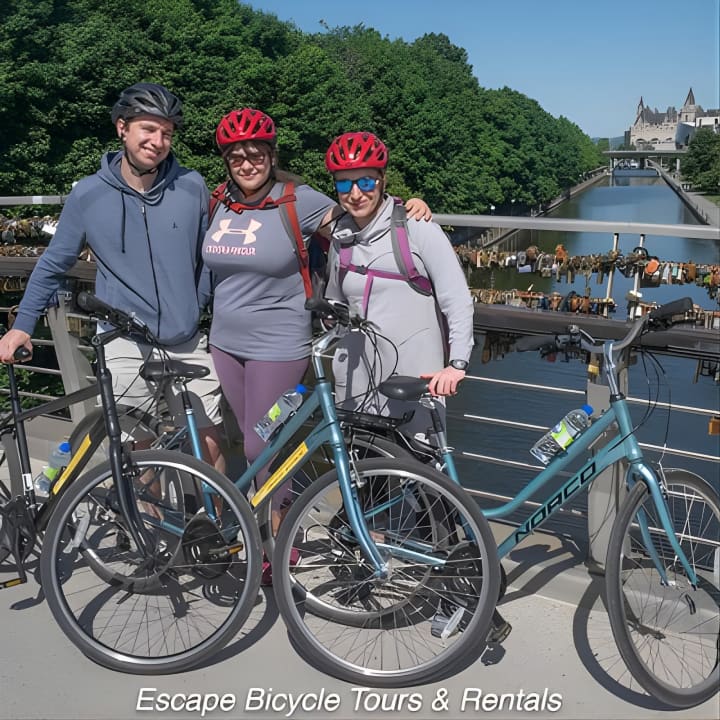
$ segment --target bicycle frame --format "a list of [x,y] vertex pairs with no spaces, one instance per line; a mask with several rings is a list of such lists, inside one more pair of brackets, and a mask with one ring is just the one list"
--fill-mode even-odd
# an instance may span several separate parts
[[[583,456],[615,424],[617,429],[595,454],[557,490],[553,492],[529,518],[503,540],[498,547],[498,556],[502,558],[509,554],[523,539],[543,524],[581,490],[588,489],[591,482],[609,467],[622,460],[629,462],[625,480],[629,491],[638,477],[645,480],[659,514],[663,529],[691,584],[696,588],[698,579],[679,543],[669,515],[664,496],[664,488],[654,472],[647,464],[635,435],[627,402],[624,395],[619,392],[612,372],[615,368],[613,363],[607,373],[611,390],[610,407],[562,453],[554,458],[549,465],[528,482],[513,499],[497,507],[481,510],[488,520],[507,517],[538,492],[569,465]],[[653,544],[646,518],[639,516],[639,522],[643,543],[663,581],[667,583],[667,575]],[[445,465],[445,471],[454,482],[461,483],[450,450],[446,443],[441,443],[441,456]],[[604,346],[605,361],[609,363],[612,355],[612,342]]]
[[[317,382],[298,410],[269,441],[259,456],[234,483],[246,495],[257,473],[288,445],[293,436],[311,419],[317,410],[321,410],[322,417],[285,460],[267,479],[249,501],[255,511],[268,502],[279,486],[289,478],[311,458],[317,449],[324,445],[330,448],[338,475],[341,494],[350,525],[365,557],[371,562],[377,577],[384,577],[387,573],[387,564],[378,549],[385,550],[398,557],[435,566],[444,565],[443,560],[419,551],[375,541],[370,536],[357,494],[351,478],[350,460],[341,423],[338,418],[333,394],[332,383],[326,377],[322,362],[322,355],[339,336],[340,328],[330,331],[314,343],[311,358]],[[200,450],[197,441],[197,427],[192,409],[183,394],[187,427],[179,429],[173,440],[182,436],[186,430],[191,438],[194,454],[200,458]],[[205,508],[210,516],[214,516],[211,492],[204,491]],[[172,527],[162,522],[163,529],[172,531]]]
[[[114,478],[122,478],[123,452],[120,427],[112,387],[112,377],[105,362],[104,345],[122,333],[118,330],[94,336],[92,342],[96,349],[97,365],[97,385],[81,389],[66,396],[27,410],[22,410],[19,399],[19,391],[13,365],[7,366],[11,408],[11,413],[0,430],[10,472],[11,496],[7,505],[16,513],[20,512],[29,517],[33,534],[43,531],[61,494],[83,471],[90,457],[101,443],[106,433],[109,440],[110,464]],[[53,484],[47,502],[39,504],[35,495],[27,439],[24,422],[29,419],[67,407],[100,394],[104,412],[87,434],[78,450]],[[118,498],[123,516],[128,520],[128,531],[141,549],[148,545],[147,534],[140,520],[130,484],[118,482]],[[20,576],[0,584],[1,589],[26,582],[27,577],[17,541],[13,551]],[[7,442],[8,437],[13,435],[15,441]],[[22,510],[16,507],[17,502],[22,505]],[[21,487],[16,481],[21,477]]]

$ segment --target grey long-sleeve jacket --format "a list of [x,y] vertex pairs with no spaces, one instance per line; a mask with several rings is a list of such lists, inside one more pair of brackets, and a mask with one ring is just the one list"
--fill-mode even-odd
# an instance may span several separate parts
[[[335,353],[333,364],[337,402],[345,407],[399,416],[408,409],[419,410],[417,405],[399,404],[371,391],[374,385],[394,374],[417,376],[437,372],[444,367],[443,331],[437,313],[436,302],[446,319],[449,330],[449,359],[469,360],[473,343],[473,303],[465,277],[454,250],[441,228],[434,223],[409,219],[407,224],[410,248],[418,271],[431,279],[435,296],[423,296],[402,280],[375,278],[370,292],[366,316],[377,328],[378,336],[374,340],[360,333],[350,333]],[[373,222],[362,230],[358,229],[350,215],[342,216],[333,231],[333,242],[329,257],[329,279],[325,297],[349,303],[352,313],[361,314],[367,276],[350,271],[341,278],[339,263],[339,243],[353,242],[352,264],[398,272],[392,249],[390,229],[393,199],[387,198]],[[425,433],[427,418],[418,417],[414,430]]]

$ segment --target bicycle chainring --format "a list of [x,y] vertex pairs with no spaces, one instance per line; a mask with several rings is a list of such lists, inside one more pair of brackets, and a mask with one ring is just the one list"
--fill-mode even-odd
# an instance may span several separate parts
[[227,553],[228,545],[217,526],[210,518],[203,514],[199,514],[190,520],[185,529],[182,539],[183,554],[189,570],[194,574],[204,580],[213,580],[225,574],[230,566],[231,560]]

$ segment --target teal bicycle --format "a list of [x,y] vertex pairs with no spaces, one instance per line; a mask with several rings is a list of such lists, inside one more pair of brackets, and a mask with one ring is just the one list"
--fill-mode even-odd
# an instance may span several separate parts
[[[644,332],[662,330],[693,308],[687,297],[658,308],[635,320],[623,340],[600,343],[576,326],[570,326],[568,334],[518,338],[516,350],[600,356],[610,395],[610,406],[584,433],[525,485],[512,500],[483,512],[489,520],[507,518],[529,499],[540,494],[539,507],[499,543],[498,554],[501,559],[577,495],[587,489],[604,470],[618,463],[626,463],[626,494],[613,525],[607,554],[605,578],[607,608],[615,642],[629,671],[648,693],[673,707],[682,708],[701,704],[717,693],[720,682],[720,498],[711,485],[697,475],[684,470],[650,466],[642,454],[624,394],[619,390],[618,371],[629,362],[629,351]],[[383,454],[411,455],[437,466],[456,482],[460,481],[433,398],[427,392],[427,382],[416,378],[400,378],[379,387],[389,397],[420,401],[431,409],[437,442],[435,449],[403,436],[394,426],[390,433],[379,426],[373,431],[366,430],[366,446],[374,434],[384,435]],[[556,481],[567,467],[580,465],[558,489]],[[400,443],[396,454],[388,440]]]
[[[283,459],[249,501],[265,530],[266,552],[272,556],[274,590],[278,607],[299,652],[324,672],[357,684],[391,687],[429,682],[452,673],[484,649],[501,583],[496,548],[488,523],[468,493],[443,474],[411,458],[361,461],[348,454],[344,433],[336,412],[331,383],[324,370],[323,355],[348,332],[372,332],[363,322],[349,317],[346,307],[316,301],[316,305],[335,318],[337,324],[312,342],[312,363],[317,382],[296,413],[269,440],[264,450],[235,483],[246,494],[257,472],[278,455]],[[197,563],[213,585],[212,558],[217,558],[219,575],[225,579],[224,564],[237,552],[230,527],[223,525],[224,504],[209,487],[201,503],[208,514],[218,517],[216,524],[194,523],[183,563],[198,555]],[[144,521],[172,538],[176,516],[172,509],[186,491],[146,477],[142,497]],[[65,525],[71,522],[74,502],[66,501],[66,514],[49,528],[45,541],[57,563],[63,561],[66,546],[78,542],[78,529],[66,535]],[[269,510],[271,496],[286,482],[293,482],[297,495],[275,538],[270,531]],[[77,302],[94,317],[115,325],[129,323],[126,315],[83,293]],[[84,548],[102,539],[107,556],[107,534],[96,531],[94,514],[82,530]],[[161,360],[147,365],[142,372],[158,378],[167,373],[180,378],[173,364]],[[332,459],[328,472],[313,481],[318,452],[323,447]],[[58,589],[70,607],[79,588],[67,579]],[[215,600],[229,603],[233,595],[232,584],[225,581]],[[193,414],[188,411],[186,432],[198,452]],[[177,552],[155,573],[176,573]],[[125,585],[130,587],[137,571],[129,569]],[[86,609],[78,607],[77,625]],[[86,441],[78,437],[73,443],[82,446]]]

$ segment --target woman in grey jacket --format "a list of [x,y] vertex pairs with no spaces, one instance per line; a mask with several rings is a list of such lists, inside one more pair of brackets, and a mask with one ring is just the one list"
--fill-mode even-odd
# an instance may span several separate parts
[[377,337],[356,333],[349,334],[335,355],[333,366],[338,404],[343,407],[399,417],[410,408],[416,412],[408,430],[425,435],[431,425],[428,411],[417,404],[390,400],[377,391],[376,385],[394,374],[427,377],[430,391],[437,396],[453,395],[465,374],[473,344],[473,302],[463,273],[450,242],[438,224],[406,220],[409,249],[417,270],[431,282],[432,292],[425,295],[404,279],[395,257],[391,233],[394,199],[386,194],[387,148],[374,134],[344,133],[333,141],[326,154],[326,166],[333,176],[340,204],[346,212],[333,226],[326,297],[349,303],[351,313],[363,316],[375,326]]

